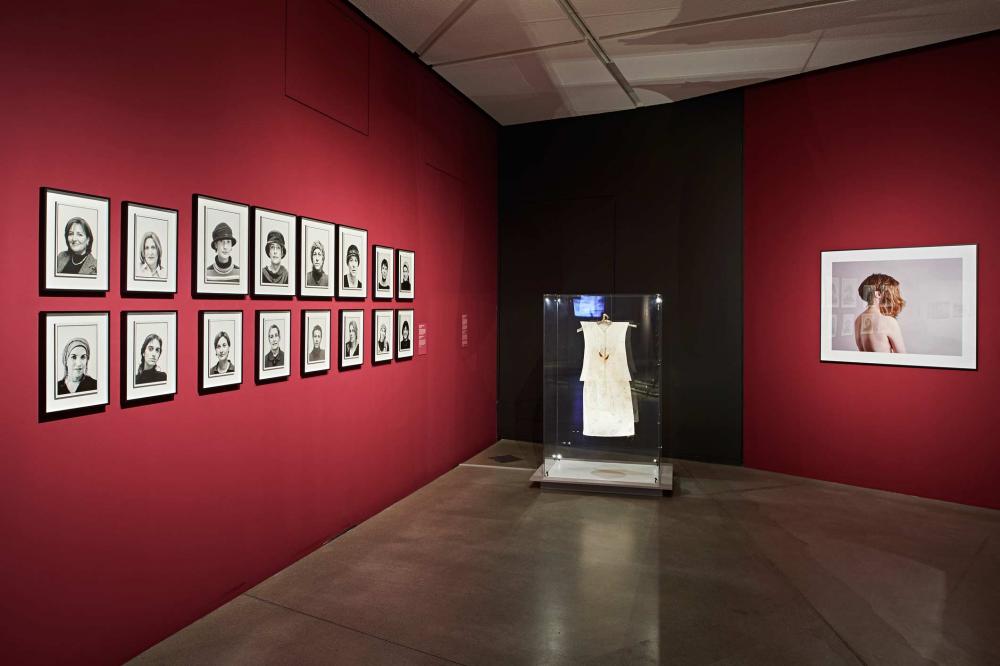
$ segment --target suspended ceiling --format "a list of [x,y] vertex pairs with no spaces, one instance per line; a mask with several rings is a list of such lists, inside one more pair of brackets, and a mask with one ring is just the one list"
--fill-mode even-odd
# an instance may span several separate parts
[[1000,0],[822,0],[807,2],[787,0],[351,0],[358,8],[503,125],[622,110],[675,101],[989,31],[1000,28]]

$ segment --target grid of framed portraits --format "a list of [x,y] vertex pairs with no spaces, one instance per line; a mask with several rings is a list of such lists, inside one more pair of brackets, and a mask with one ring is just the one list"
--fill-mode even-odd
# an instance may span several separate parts
[[256,324],[256,379],[259,383],[273,380],[286,378],[290,376],[290,352],[289,341],[291,329],[291,314],[289,309],[279,311],[257,311]]
[[[366,300],[369,289],[375,301],[414,300],[414,251],[374,244],[369,254],[368,230],[195,193],[192,197],[192,295],[206,297],[261,297]],[[109,291],[110,200],[105,197],[42,186],[40,190],[40,293],[96,293]],[[109,312],[40,312],[39,347],[39,416],[103,406],[109,403]],[[121,293],[127,297],[171,297],[178,293],[178,209],[129,201],[121,201]],[[177,394],[179,358],[178,310],[122,310],[121,314],[120,375],[122,406],[164,399]],[[243,381],[243,309],[199,311],[198,318],[198,388],[200,393],[239,387]],[[291,310],[255,311],[255,381],[262,383],[291,376]],[[373,366],[412,357],[413,310],[376,309],[371,312],[371,345]],[[302,376],[327,373],[333,361],[332,311],[325,309],[302,309],[300,355]],[[366,313],[360,309],[342,309],[339,314],[338,367],[343,370],[364,366]]]
[[394,265],[393,248],[379,245],[374,245],[372,255],[372,283],[373,287],[372,294],[373,300],[391,300],[394,296]]
[[177,392],[177,311],[161,311],[157,312],[122,312],[122,394],[125,402],[133,402],[172,395]]
[[41,288],[43,292],[77,291],[88,292],[106,292],[109,288],[109,198],[43,187],[41,191],[40,216],[43,242],[40,249]]
[[414,323],[414,310],[410,309],[396,311],[397,329],[397,337],[396,360],[413,359],[413,344],[412,339]]
[[397,249],[398,278],[397,299],[403,301],[410,301],[414,300],[415,268],[414,262],[415,258],[415,252],[410,250]]
[[122,274],[125,280],[125,292],[131,294],[151,293],[156,294],[175,294],[177,290],[177,238],[178,210],[125,201],[122,205],[122,237],[123,263]]
[[109,311],[98,312],[43,312],[40,316],[40,355],[39,364],[44,377],[39,382],[40,393],[40,411],[44,416],[66,411],[107,405],[109,401]]
[[362,367],[364,360],[364,314],[363,310],[340,310],[339,340],[339,369],[344,369]]
[[365,284],[367,277],[367,255],[368,249],[367,230],[350,227],[343,225],[337,225],[339,255],[339,278],[337,282],[337,297],[341,299],[350,299],[363,300],[367,295]]
[[821,253],[821,310],[820,345],[822,361],[969,369],[977,368],[977,245],[954,245],[948,246],[830,251]]
[[376,365],[390,362],[393,358],[394,352],[393,343],[395,330],[394,325],[394,311],[390,309],[377,309],[372,311],[372,331],[373,335],[372,348],[372,364]]
[[254,268],[253,295],[292,298],[295,294],[296,261],[297,255],[295,244],[297,220],[294,215],[261,208],[253,207],[251,217],[253,225],[254,247]]
[[301,354],[302,358],[302,375],[308,375],[326,372],[330,369],[331,314],[329,310],[303,310],[301,314],[302,322],[301,328],[302,332]]
[[203,311],[199,313],[199,390],[206,391],[227,388],[238,387],[242,382],[243,314],[242,310],[231,310],[227,311]]
[[300,223],[300,237],[301,250],[299,292],[300,297],[331,298],[335,295],[335,282],[330,278],[331,267],[335,262],[336,225],[329,222],[303,217]]

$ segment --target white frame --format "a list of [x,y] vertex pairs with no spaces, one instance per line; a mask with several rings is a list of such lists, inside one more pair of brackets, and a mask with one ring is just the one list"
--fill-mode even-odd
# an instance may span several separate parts
[[[195,280],[195,293],[199,295],[211,294],[234,295],[246,295],[248,291],[248,273],[251,269],[248,263],[248,247],[251,243],[248,230],[249,206],[236,202],[194,194],[195,222],[195,256],[194,260]],[[239,229],[232,229],[237,236],[233,254],[233,259],[239,271],[238,278],[235,282],[209,282],[206,277],[206,271],[209,264],[208,253],[213,251],[210,247],[212,232],[217,224],[226,220],[207,222],[206,217],[209,212],[237,215],[234,221]]]
[[[400,301],[413,301],[415,294],[415,251],[403,249],[397,249],[397,281],[396,288],[397,290],[396,299]],[[402,265],[404,260],[408,260],[409,264],[408,269],[410,280],[410,290],[405,291],[401,288],[402,270]]]
[[[300,297],[313,298],[333,298],[335,294],[337,257],[336,248],[337,235],[336,230],[336,224],[312,218],[300,217],[299,230],[300,259],[299,263],[298,290]],[[324,249],[325,255],[324,269],[327,276],[327,286],[308,286],[307,281],[312,266],[310,232],[318,232],[326,234],[328,239],[327,245]]]
[[[259,383],[289,377],[291,373],[291,346],[292,334],[290,310],[257,310],[256,315],[256,378]],[[266,357],[270,350],[270,345],[268,337],[268,330],[276,321],[284,325],[284,331],[282,335],[284,362],[281,366],[269,368],[265,365]]]
[[[298,253],[296,242],[298,219],[295,215],[255,206],[252,210],[255,261],[251,262],[254,272],[253,295],[277,296],[291,298],[296,294],[297,262]],[[284,259],[286,269],[288,273],[288,283],[283,285],[279,284],[263,283],[262,272],[270,262],[265,256],[266,232],[276,224],[283,224],[287,230],[283,234],[286,252]]]
[[[395,255],[394,248],[380,245],[373,245],[371,278],[373,300],[384,300],[388,301],[394,299],[395,289]],[[389,289],[380,289],[378,285],[378,277],[382,260],[387,261],[389,269],[388,278]]]
[[[368,230],[337,224],[337,231],[337,295],[337,299],[350,299],[363,300],[367,297],[368,263]],[[360,236],[362,247],[358,248],[359,252],[358,261],[359,261],[358,272],[361,288],[351,288],[344,286],[344,279],[346,275],[347,266],[346,255],[350,245],[355,244],[353,237],[350,242],[345,242],[345,236],[349,235]]]
[[[123,326],[125,330],[125,344],[122,352],[123,394],[126,402],[176,394],[177,390],[177,352],[178,348],[177,329],[177,311],[130,311],[123,313]],[[162,368],[167,376],[166,381],[155,384],[136,385],[135,378],[137,366],[135,360],[136,344],[143,343],[135,334],[137,325],[161,323],[166,325],[166,332],[160,359],[166,358],[166,362]]]
[[[199,346],[199,365],[200,389],[204,391],[231,386],[239,386],[243,379],[243,310],[215,311],[200,311],[199,316],[199,331],[200,335]],[[229,358],[235,363],[234,372],[222,375],[211,375],[210,370],[217,362],[213,342],[212,322],[223,324],[233,324],[233,335]]]
[[[44,358],[40,362],[45,378],[38,383],[44,392],[42,402],[44,416],[67,411],[109,405],[109,311],[97,312],[42,312],[44,334],[40,352]],[[58,335],[58,328],[63,326],[94,328],[92,332],[88,330],[80,331],[89,344],[91,350],[85,375],[92,377],[97,383],[96,390],[77,395],[56,396],[57,386],[62,377],[55,376],[62,366],[60,343],[64,346],[74,337],[80,337],[71,332]]]
[[[105,197],[42,187],[42,222],[44,227],[43,290],[64,291],[108,292],[109,288],[109,214],[110,200]],[[69,219],[80,216],[88,223],[95,238],[90,252],[96,261],[96,274],[92,276],[56,273],[56,261],[61,242],[65,243],[64,236],[65,226]],[[61,207],[70,209],[63,213]]]
[[[331,310],[302,310],[302,337],[301,341],[302,375],[312,374],[329,371],[331,367],[331,342],[332,338],[331,329]],[[312,328],[318,324],[323,327],[323,342],[325,342],[325,360],[310,362],[309,357],[312,347]]]
[[[177,240],[178,210],[125,201],[123,205],[122,225],[123,229],[123,243],[125,254],[124,266],[126,293],[163,293],[176,294],[177,288],[178,245]],[[147,218],[153,222],[158,222],[166,227],[163,237],[158,236],[164,248],[161,253],[162,270],[167,274],[164,279],[142,278],[136,275],[139,262],[136,254],[137,246],[144,234],[137,231],[140,218]]]
[[[396,314],[396,360],[413,358],[414,354],[415,340],[415,317],[413,309],[397,309]],[[399,347],[402,341],[402,326],[404,322],[409,322],[409,336],[410,346],[408,350],[404,350]]]
[[[821,253],[821,290],[820,361],[965,369],[977,369],[977,245],[954,245],[949,246],[909,247],[904,248],[826,251]],[[864,261],[886,261],[928,259],[948,259],[953,258],[962,259],[962,307],[962,356],[905,353],[901,354],[889,353],[833,350],[830,332],[832,324],[832,277],[834,263]],[[844,296],[841,292],[841,303]]]
[[[372,361],[373,365],[391,362],[394,358],[395,352],[395,337],[396,337],[394,309],[374,309],[373,314],[372,347]],[[389,352],[379,353],[377,347],[379,324],[385,324],[387,319],[387,334],[389,346]]]
[[[364,310],[358,309],[345,309],[340,311],[340,320],[338,340],[338,369],[343,370],[364,366],[365,332]],[[357,358],[347,359],[345,355],[346,350],[345,346],[349,321],[356,321],[358,326],[358,340],[359,352]]]

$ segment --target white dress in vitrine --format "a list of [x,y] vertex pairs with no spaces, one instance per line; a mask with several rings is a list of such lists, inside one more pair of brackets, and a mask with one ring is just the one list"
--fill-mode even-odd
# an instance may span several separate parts
[[626,355],[626,336],[629,326],[628,322],[581,322],[585,345],[582,370],[580,379],[583,383],[583,435],[599,437],[614,437],[633,436],[635,432],[630,384],[631,378]]

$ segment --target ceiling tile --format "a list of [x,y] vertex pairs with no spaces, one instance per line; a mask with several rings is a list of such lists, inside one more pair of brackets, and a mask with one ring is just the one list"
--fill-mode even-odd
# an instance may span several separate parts
[[815,51],[809,60],[806,70],[814,70],[993,30],[1000,28],[1000,3],[995,0],[969,0],[912,3],[907,7],[871,15],[859,16],[855,22],[832,27],[824,31]]
[[421,44],[462,4],[462,0],[420,0],[418,7],[414,3],[395,0],[351,0],[352,4],[411,51],[416,51]]
[[599,37],[627,32],[642,31],[709,20],[722,17],[778,9],[791,5],[801,4],[802,0],[616,0],[571,0],[593,34]]
[[534,121],[634,108],[628,97],[586,45],[578,44],[510,56],[435,67],[435,70],[470,98],[501,124],[508,125]]
[[422,59],[432,65],[582,40],[582,36],[554,0],[478,0],[423,54]]

